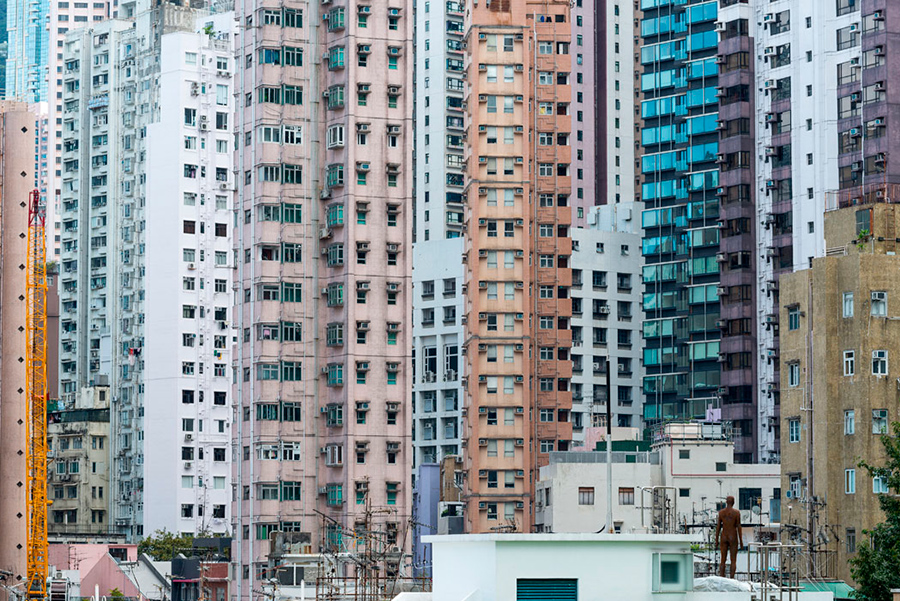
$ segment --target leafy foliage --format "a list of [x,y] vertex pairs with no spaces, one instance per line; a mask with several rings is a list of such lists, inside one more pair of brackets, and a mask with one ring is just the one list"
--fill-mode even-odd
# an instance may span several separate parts
[[900,501],[896,493],[900,492],[900,423],[895,422],[892,425],[893,435],[882,435],[881,440],[888,457],[884,466],[874,466],[866,462],[860,462],[859,466],[867,471],[870,476],[882,478],[891,493],[878,495],[879,504],[885,516],[885,521],[877,525],[872,530],[864,530],[865,540],[858,545],[856,555],[849,560],[852,578],[857,582],[856,598],[865,601],[891,601],[891,588],[900,588]]
[[145,553],[157,561],[170,561],[179,552],[191,549],[193,537],[189,535],[182,536],[163,529],[155,531],[152,535],[145,538],[138,544],[138,553]]

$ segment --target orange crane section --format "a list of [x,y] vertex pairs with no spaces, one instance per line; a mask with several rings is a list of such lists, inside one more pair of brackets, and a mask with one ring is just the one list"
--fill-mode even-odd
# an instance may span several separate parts
[[47,507],[47,322],[47,297],[45,220],[46,214],[38,189],[30,192],[28,223],[26,277],[26,373],[27,429],[26,466],[27,489],[26,506],[28,520],[27,527],[27,599],[44,601],[47,597],[48,554]]

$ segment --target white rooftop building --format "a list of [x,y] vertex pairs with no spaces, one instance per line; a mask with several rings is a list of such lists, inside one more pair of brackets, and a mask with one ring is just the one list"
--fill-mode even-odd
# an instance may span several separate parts
[[[700,539],[690,535],[600,534],[478,534],[426,537],[434,548],[433,587],[432,593],[401,593],[393,601],[462,601],[548,599],[556,601],[591,601],[605,599],[649,601],[667,594],[677,594],[680,601],[748,601],[759,596],[759,592],[722,592],[694,591],[692,546]],[[801,593],[792,598],[801,601],[832,601],[833,593]]]
[[[776,464],[735,464],[733,443],[726,424],[693,422],[684,424],[669,424],[655,432],[651,441],[613,441],[613,522],[617,532],[673,531],[686,525],[698,527],[714,523],[716,512],[722,507],[727,496],[734,496],[744,524],[747,540],[752,540],[747,529],[752,525],[770,526],[780,521],[780,466]],[[549,465],[542,467],[536,490],[535,526],[545,532],[598,532],[604,528],[607,514],[607,478],[606,455],[604,451],[551,453]]]

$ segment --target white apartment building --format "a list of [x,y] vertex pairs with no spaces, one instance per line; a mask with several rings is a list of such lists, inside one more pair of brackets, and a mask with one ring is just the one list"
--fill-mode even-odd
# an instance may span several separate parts
[[757,265],[757,341],[759,357],[757,376],[760,458],[777,461],[778,346],[777,315],[779,311],[778,279],[781,274],[810,267],[813,258],[825,255],[824,220],[827,198],[839,189],[883,179],[873,161],[851,163],[844,154],[857,152],[861,160],[863,131],[872,155],[879,150],[867,140],[884,134],[884,118],[865,122],[862,107],[883,100],[885,85],[861,89],[861,72],[874,73],[885,60],[870,43],[866,53],[861,39],[884,28],[884,16],[877,11],[861,17],[859,1],[818,2],[814,0],[777,0],[722,7],[718,19],[724,23],[746,20],[755,70],[755,85],[749,86],[756,110],[751,119],[756,135],[753,161],[758,222],[756,226]]
[[444,455],[460,453],[462,386],[462,349],[464,309],[462,287],[463,268],[464,170],[464,88],[463,1],[432,1],[419,4],[415,24],[415,149],[416,212],[413,257],[413,337],[415,364],[414,397],[414,467],[439,461]]
[[[727,423],[671,423],[655,431],[650,441],[619,441],[613,431],[613,524],[617,532],[672,531],[681,524],[712,524],[727,495],[734,496],[744,525],[777,523],[781,519],[780,465],[775,464],[734,464],[734,446]],[[607,471],[605,451],[551,453],[549,466],[542,467],[536,492],[537,500],[536,523],[539,532],[597,532],[605,526],[607,513]]]
[[586,216],[587,227],[572,229],[573,248],[572,257],[573,281],[571,292],[573,309],[571,322],[573,371],[572,378],[573,407],[572,412],[573,438],[577,443],[584,440],[585,428],[605,426],[606,414],[606,386],[605,363],[608,357],[611,366],[610,383],[613,402],[613,427],[640,427],[642,422],[641,407],[642,364],[641,275],[643,260],[641,252],[640,204],[625,202],[592,208]]
[[414,349],[416,361],[416,377],[414,383],[414,466],[437,462],[446,455],[454,455],[460,453],[461,388],[461,362],[463,302],[459,255],[459,238],[417,243],[414,247],[413,262],[415,267],[413,272],[414,304]]
[[230,366],[233,337],[230,321],[234,259],[231,249],[232,193],[232,13],[210,15],[176,5],[141,6],[127,8],[134,20],[110,20],[69,34],[64,45],[63,106],[61,308],[60,391],[64,398],[85,386],[109,383],[112,399],[111,530],[135,538],[163,527],[176,532],[225,532],[228,528],[230,493]]
[[66,36],[70,30],[91,26],[112,16],[117,16],[112,0],[91,0],[85,1],[62,0],[48,3],[49,21],[47,25],[49,42],[47,53],[48,78],[47,85],[47,148],[41,153],[48,167],[39,175],[46,195],[47,219],[47,255],[55,260],[60,258],[61,225],[60,214],[62,165],[63,107],[63,83],[64,61],[63,50]]

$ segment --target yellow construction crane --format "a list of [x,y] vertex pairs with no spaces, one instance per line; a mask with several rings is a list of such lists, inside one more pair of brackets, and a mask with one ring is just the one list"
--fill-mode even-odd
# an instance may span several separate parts
[[27,599],[45,601],[47,596],[48,556],[47,512],[47,312],[46,304],[47,299],[45,217],[46,213],[38,189],[29,193],[26,280],[26,371],[27,423],[26,471],[27,485],[26,507],[28,520],[27,527]]

